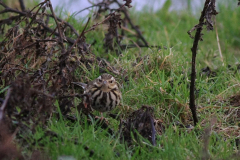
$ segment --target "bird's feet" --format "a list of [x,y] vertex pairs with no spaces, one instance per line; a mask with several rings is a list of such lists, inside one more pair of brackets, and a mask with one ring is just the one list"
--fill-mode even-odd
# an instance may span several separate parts
[[96,121],[97,120],[100,119],[100,122],[104,122],[108,124],[108,122],[106,118],[104,117],[102,111],[101,113],[101,117],[97,116],[95,116]]

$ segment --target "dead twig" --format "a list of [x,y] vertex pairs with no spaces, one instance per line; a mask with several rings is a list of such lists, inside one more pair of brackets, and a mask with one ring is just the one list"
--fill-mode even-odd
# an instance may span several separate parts
[[81,39],[82,38],[84,38],[85,31],[90,21],[90,18],[88,18],[88,20],[85,26],[80,35],[80,37],[79,35],[77,39],[71,47],[70,47],[66,53],[70,52],[73,48]]
[[205,127],[203,138],[203,143],[202,154],[202,158],[200,159],[204,160],[208,160],[212,158],[210,157],[208,147],[209,149],[209,144],[211,133],[215,124],[216,124],[217,120],[217,118],[215,117],[213,118],[212,118],[208,127],[206,129]]
[[78,14],[88,9],[95,7],[100,7],[106,5],[106,3],[101,3],[103,2],[96,4],[95,4],[91,6],[85,8],[73,14],[74,17]]
[[[132,28],[137,32],[137,34],[139,37],[143,42],[146,47],[148,47],[148,45],[147,41],[146,41],[138,27],[134,25],[132,21],[125,8],[122,9],[122,7],[120,11],[122,11],[124,13],[125,17],[129,23]],[[116,0],[115,1],[119,6],[123,6]]]
[[25,11],[26,8],[25,7],[24,1],[23,0],[19,0],[20,6],[22,11]]
[[194,122],[194,124],[195,126],[198,122],[197,114],[196,110],[195,99],[195,88],[196,70],[195,66],[197,51],[198,47],[198,43],[201,39],[202,41],[202,33],[203,25],[207,25],[207,29],[211,30],[213,29],[212,16],[217,14],[216,10],[215,9],[215,0],[206,0],[205,3],[202,13],[200,17],[199,22],[198,24],[194,26],[194,28],[189,31],[188,32],[191,38],[191,32],[195,30],[197,30],[196,31],[192,48],[191,47],[192,55],[192,69],[191,74],[190,93],[190,101],[189,105],[191,110]]
[[[222,53],[221,48],[220,42],[218,34],[217,24],[215,27],[217,41],[219,53],[222,63],[223,67],[224,66],[224,62]],[[216,23],[216,16],[215,18],[215,25]]]
[[60,26],[58,22],[54,12],[53,9],[51,2],[51,0],[48,0],[50,9],[54,18],[56,24],[58,29],[59,36],[60,40],[59,38],[60,43],[59,41],[61,48],[62,46],[62,53],[64,53],[65,49],[64,45],[63,44],[63,34]]

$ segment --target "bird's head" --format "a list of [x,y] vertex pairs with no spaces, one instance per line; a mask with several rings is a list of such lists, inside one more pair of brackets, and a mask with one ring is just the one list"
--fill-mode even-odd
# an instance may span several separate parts
[[103,74],[97,78],[95,83],[94,84],[98,87],[104,92],[108,92],[118,87],[117,83],[115,79],[112,75],[105,73]]

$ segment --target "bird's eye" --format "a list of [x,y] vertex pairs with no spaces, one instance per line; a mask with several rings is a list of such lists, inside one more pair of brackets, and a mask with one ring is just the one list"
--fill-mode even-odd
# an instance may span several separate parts
[[110,82],[109,80],[109,83],[113,83],[112,79]]
[[98,79],[99,82],[102,82],[102,79]]

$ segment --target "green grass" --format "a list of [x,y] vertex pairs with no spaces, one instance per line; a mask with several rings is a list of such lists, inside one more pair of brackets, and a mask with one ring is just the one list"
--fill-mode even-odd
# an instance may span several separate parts
[[[53,117],[48,126],[48,129],[58,134],[58,138],[53,138],[45,137],[35,145],[44,146],[35,148],[41,148],[54,159],[60,156],[72,156],[78,159],[184,159],[200,159],[202,155],[202,143],[199,136],[194,131],[190,132],[185,129],[180,130],[176,127],[169,127],[163,135],[157,136],[157,145],[153,146],[149,143],[144,142],[136,143],[129,147],[105,131],[95,125],[95,121],[90,125],[79,125],[79,123],[71,124],[63,120],[58,121]],[[215,133],[210,136],[209,151],[213,158],[228,158],[234,151],[234,147],[230,140],[224,140],[223,135]],[[38,127],[36,134],[31,138],[37,140],[42,137],[45,131]],[[86,146],[90,149],[85,150]],[[91,151],[92,157],[89,157]]]
[[[85,35],[87,43],[92,43],[95,38],[96,44],[91,49],[96,56],[107,58],[117,68],[123,68],[129,77],[129,82],[124,82],[121,77],[117,77],[118,81],[123,82],[122,95],[123,93],[123,106],[128,106],[135,111],[143,105],[154,106],[154,114],[157,119],[162,121],[166,128],[162,135],[157,135],[157,146],[152,146],[150,142],[141,138],[139,142],[133,139],[133,145],[129,145],[119,139],[117,130],[119,122],[110,118],[105,114],[109,121],[110,126],[116,131],[115,135],[110,135],[93,121],[90,125],[86,125],[86,119],[82,119],[75,110],[73,113],[79,119],[80,123],[72,123],[62,118],[58,119],[54,116],[49,120],[47,127],[38,127],[36,132],[30,137],[26,135],[21,136],[27,138],[29,142],[37,142],[33,149],[39,149],[44,151],[49,158],[56,159],[60,156],[67,155],[72,156],[77,159],[174,159],[182,160],[191,159],[201,159],[207,152],[203,152],[204,144],[204,131],[208,126],[212,118],[216,117],[217,121],[212,129],[208,146],[208,152],[212,159],[226,159],[236,152],[236,146],[234,142],[238,128],[239,115],[237,115],[238,108],[229,106],[225,100],[232,95],[239,93],[239,87],[240,75],[226,68],[228,64],[236,68],[236,63],[239,63],[239,49],[240,37],[239,33],[240,15],[240,9],[219,4],[219,13],[216,18],[221,47],[223,55],[224,67],[219,56],[215,30],[208,32],[204,30],[203,41],[199,45],[196,63],[197,73],[196,88],[198,92],[197,98],[198,114],[200,124],[194,129],[180,128],[174,124],[179,122],[185,125],[192,123],[190,111],[188,107],[189,99],[189,85],[191,66],[191,49],[193,41],[188,35],[187,31],[197,24],[200,12],[196,15],[192,15],[185,11],[168,11],[168,5],[155,13],[143,11],[131,11],[130,16],[143,32],[144,36],[150,45],[166,46],[168,49],[144,48],[138,49],[138,48],[123,50],[121,56],[116,56],[116,54],[111,52],[106,53],[103,44],[104,34],[108,31],[100,26],[96,30]],[[77,29],[80,34],[84,26],[86,19],[77,20],[70,16],[65,19]],[[217,76],[212,78],[200,75],[201,69],[207,66],[217,71]],[[86,73],[90,80],[99,76],[99,69],[96,67]],[[57,133],[58,137],[51,138],[43,134],[48,130]],[[131,43],[131,39],[125,39],[123,43],[127,44]],[[145,58],[144,61],[136,61],[137,58]],[[116,108],[115,112],[124,112]],[[95,23],[92,19],[89,26]],[[81,72],[75,71],[80,76]],[[76,106],[80,101],[76,100]],[[90,158],[90,152],[94,153]],[[232,115],[225,112],[232,112]],[[36,141],[43,137],[41,141]],[[84,149],[87,145],[88,150]],[[28,150],[28,147],[22,150]]]

